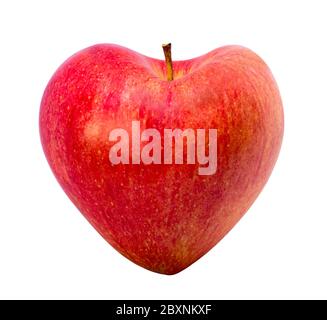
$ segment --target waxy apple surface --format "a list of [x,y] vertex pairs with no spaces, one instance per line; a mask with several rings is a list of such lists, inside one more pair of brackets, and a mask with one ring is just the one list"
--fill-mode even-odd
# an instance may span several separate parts
[[[167,81],[165,61],[153,59],[120,46],[107,44],[100,44],[80,51],[67,60],[54,74],[45,90],[40,109],[40,135],[46,157],[55,176],[70,199],[93,226],[113,247],[126,257],[144,268],[164,274],[174,274],[184,269],[197,260],[218,243],[239,220],[252,204],[268,180],[279,153],[283,134],[283,114],[281,98],[275,81],[268,67],[255,53],[243,47],[235,46],[221,47],[195,59],[173,62],[174,80]],[[198,164],[113,164],[109,162],[109,151],[114,142],[109,141],[109,132],[116,128],[123,128],[129,132],[133,120],[140,121],[141,129],[154,128],[161,132],[166,128],[218,129],[217,170],[213,175],[198,175]]]

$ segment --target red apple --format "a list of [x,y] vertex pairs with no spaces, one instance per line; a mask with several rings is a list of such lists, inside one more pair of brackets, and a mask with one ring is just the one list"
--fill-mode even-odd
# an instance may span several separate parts
[[[279,91],[270,70],[260,57],[248,49],[238,46],[221,47],[195,59],[171,62],[169,46],[165,47],[166,61],[156,60],[117,45],[101,44],[84,49],[74,55],[61,65],[49,82],[43,96],[40,113],[40,135],[46,157],[58,181],[70,199],[97,231],[119,252],[140,266],[159,273],[174,274],[184,269],[200,258],[221,240],[241,218],[254,201],[267,181],[275,164],[281,145],[283,133],[283,110]],[[139,154],[148,142],[137,140],[138,149],[129,142],[125,162],[116,164],[110,161],[109,152],[115,144],[109,136],[116,128],[122,128],[132,136],[132,121],[140,125],[140,130],[156,129],[163,138],[165,129],[205,129],[207,133],[211,129],[216,129],[218,134],[216,150],[218,155],[216,169],[207,174],[199,174],[200,163],[144,163]],[[204,145],[208,152],[208,138]],[[182,156],[187,157],[185,146]],[[163,153],[163,144],[159,152]]]

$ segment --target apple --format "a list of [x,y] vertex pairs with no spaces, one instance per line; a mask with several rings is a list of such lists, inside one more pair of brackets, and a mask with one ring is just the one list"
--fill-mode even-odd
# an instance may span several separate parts
[[[175,274],[189,266],[215,246],[233,227],[250,207],[268,180],[279,154],[283,133],[283,108],[278,88],[271,72],[262,59],[249,49],[239,46],[224,46],[194,59],[172,62],[170,45],[164,45],[165,60],[154,59],[117,45],[109,44],[98,44],[78,52],[61,65],[48,83],[42,99],[39,118],[41,142],[48,162],[56,178],[70,199],[104,239],[123,255],[140,266],[152,271],[164,274]],[[163,152],[176,149],[178,136],[183,151],[170,158]],[[179,134],[166,141],[166,136],[179,130]],[[210,164],[213,170],[200,173],[200,169],[206,169]],[[203,156],[207,155],[207,162],[201,162],[201,149]]]

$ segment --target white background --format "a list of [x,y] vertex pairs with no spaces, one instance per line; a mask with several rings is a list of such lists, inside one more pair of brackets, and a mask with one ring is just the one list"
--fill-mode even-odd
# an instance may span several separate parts
[[[327,6],[326,1],[155,1],[57,1],[14,1],[0,1],[0,260],[0,298],[56,298],[157,299],[327,298],[327,102]],[[96,43],[116,43],[157,58],[162,58],[161,43],[172,41],[174,59],[188,59],[205,53],[221,45],[240,44],[249,47],[263,57],[272,70],[279,85],[285,107],[285,134],[281,154],[270,180],[258,199],[240,223],[207,255],[183,272],[174,276],[164,276],[147,271],[126,260],[106,243],[92,228],[70,202],[53,177],[42,152],[38,132],[38,113],[40,100],[47,82],[57,67],[70,55],[83,48]]]

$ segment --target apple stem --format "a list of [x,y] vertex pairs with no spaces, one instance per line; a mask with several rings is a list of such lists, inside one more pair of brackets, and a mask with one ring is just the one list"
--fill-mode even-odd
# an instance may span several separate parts
[[164,52],[166,64],[167,75],[167,79],[168,81],[172,81],[173,79],[173,67],[171,53],[171,43],[167,43],[169,44],[163,44],[162,47]]

